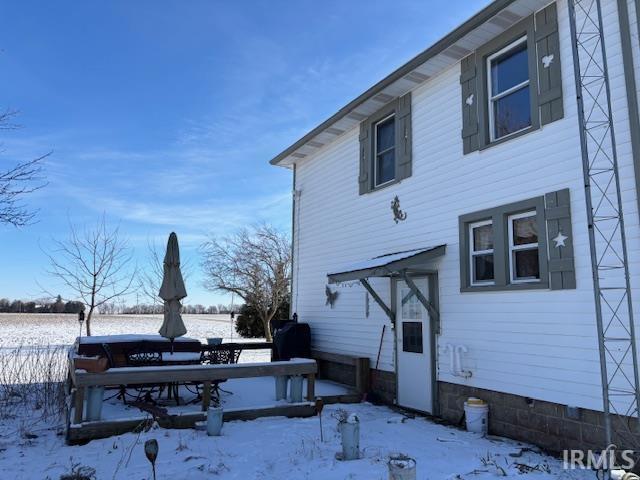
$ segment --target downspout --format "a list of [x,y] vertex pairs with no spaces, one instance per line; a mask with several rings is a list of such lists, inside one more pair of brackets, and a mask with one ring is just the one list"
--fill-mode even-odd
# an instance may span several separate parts
[[[621,41],[621,45],[627,102],[629,121],[631,146],[634,172],[635,176],[636,195],[638,204],[638,212],[640,215],[640,115],[638,103],[637,88],[633,55],[632,42],[630,24],[630,17],[628,7],[627,0],[617,0],[617,4]],[[635,5],[636,15],[638,22],[637,26],[640,42],[640,0],[635,0]]]
[[296,300],[296,304],[294,309],[294,265],[298,263],[295,260],[295,236],[296,232],[295,228],[296,206],[296,163],[293,164],[292,185],[292,211],[291,234],[291,274],[290,297],[290,302],[289,319],[293,318],[293,314],[297,312],[297,298]]

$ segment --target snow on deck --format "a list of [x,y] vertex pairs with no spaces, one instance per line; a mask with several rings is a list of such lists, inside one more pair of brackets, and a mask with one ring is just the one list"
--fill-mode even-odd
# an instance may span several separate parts
[[[224,409],[249,409],[267,407],[280,403],[286,404],[286,401],[276,402],[275,395],[275,382],[273,377],[257,377],[253,378],[230,379],[220,384],[220,398]],[[107,390],[104,395],[105,399],[102,414],[102,420],[121,420],[141,417],[146,415],[135,407],[123,404],[121,400],[112,396],[118,392],[114,390]],[[176,406],[174,400],[167,400],[166,389],[158,403],[160,407],[167,408],[169,414],[194,413],[201,411],[201,401],[196,401],[195,386],[186,387],[181,385],[180,389],[181,405]],[[346,387],[340,384],[325,380],[316,380],[315,385],[316,396],[340,395],[350,393]],[[306,380],[304,380],[303,395],[306,391]],[[154,400],[158,398],[157,391],[153,395]],[[133,402],[133,398],[127,397],[128,402]],[[129,393],[133,394],[134,390],[128,389]]]
[[[593,472],[562,470],[562,461],[524,449],[523,444],[501,439],[488,439],[450,427],[435,424],[424,418],[407,418],[385,407],[359,404],[326,406],[323,415],[324,442],[320,441],[318,418],[290,419],[279,417],[263,418],[251,421],[235,421],[224,424],[221,437],[208,437],[204,431],[153,429],[147,432],[126,434],[101,440],[94,440],[83,446],[66,446],[63,437],[57,435],[55,426],[30,421],[21,432],[19,422],[16,418],[0,424],[0,472],[10,472],[10,478],[17,480],[57,478],[71,470],[73,464],[96,468],[96,478],[117,480],[151,478],[151,468],[144,455],[144,441],[154,438],[159,442],[159,455],[156,466],[158,480],[206,479],[239,480],[259,479],[264,480],[300,479],[317,480],[375,480],[388,478],[386,462],[391,453],[404,453],[416,459],[418,480],[441,480],[515,478],[521,480],[574,479],[594,479]],[[336,461],[335,454],[341,449],[335,416],[339,407],[358,415],[361,423],[361,459],[348,462]],[[237,390],[238,399],[245,394]]]

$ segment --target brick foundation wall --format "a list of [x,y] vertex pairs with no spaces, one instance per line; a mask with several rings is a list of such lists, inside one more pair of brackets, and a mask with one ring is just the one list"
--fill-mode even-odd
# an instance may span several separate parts
[[[602,412],[579,408],[571,411],[564,405],[538,400],[531,400],[521,396],[470,387],[443,382],[438,382],[438,390],[440,409],[440,416],[451,423],[458,424],[462,418],[464,401],[472,395],[489,403],[489,433],[531,443],[558,455],[563,449],[593,450],[601,450],[606,442]],[[638,449],[627,438],[618,438],[614,435],[613,442],[620,448]],[[614,425],[620,421],[631,422],[632,429],[636,424],[636,420],[625,417],[612,417]],[[640,435],[636,435],[636,442],[640,441]]]

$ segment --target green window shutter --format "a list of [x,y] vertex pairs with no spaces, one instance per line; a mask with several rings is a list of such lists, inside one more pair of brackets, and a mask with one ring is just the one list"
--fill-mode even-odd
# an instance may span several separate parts
[[553,3],[535,14],[535,36],[537,56],[538,86],[539,84],[538,104],[540,108],[540,116],[541,126],[563,118],[564,113],[563,106],[561,68],[556,4]]
[[370,124],[367,120],[360,124],[360,130],[359,143],[360,141],[359,175],[358,179],[359,185],[359,194],[361,195],[370,191],[371,187],[370,173],[372,166],[371,148],[372,148],[370,137]]
[[552,290],[565,289],[576,289],[572,227],[571,222],[570,199],[569,188],[545,194],[545,214],[547,225],[547,234],[548,238],[550,287]]
[[477,75],[475,54],[472,54],[461,61],[461,74],[460,79],[462,94],[462,98],[461,102],[462,108],[462,127],[463,153],[466,154],[478,150],[478,110],[477,103],[478,99],[477,90]]
[[396,111],[396,180],[400,180],[410,177],[412,172],[412,136],[411,113],[411,92],[398,99]]

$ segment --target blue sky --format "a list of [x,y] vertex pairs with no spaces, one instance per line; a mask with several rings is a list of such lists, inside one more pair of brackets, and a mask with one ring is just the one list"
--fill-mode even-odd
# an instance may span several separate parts
[[0,109],[15,108],[21,112],[18,122],[25,127],[17,131],[0,132],[0,169],[53,150],[45,168],[49,185],[29,198],[30,206],[40,209],[37,224],[19,230],[0,225],[0,297],[28,298],[42,295],[38,283],[66,295],[45,273],[46,263],[41,249],[47,249],[52,239],[66,236],[69,222],[81,226],[94,224],[104,211],[110,224],[118,225],[135,250],[138,266],[145,268],[147,242],[163,244],[172,229],[179,235],[183,257],[195,267],[188,283],[189,303],[216,304],[230,299],[203,289],[197,247],[210,235],[223,236],[246,224],[264,220],[286,230],[290,229],[290,171],[270,166],[267,161],[357,95],[441,37],[489,2],[477,0],[417,1],[397,0],[393,2],[289,0],[229,2],[215,1],[67,1],[45,2],[26,0],[0,3]]

